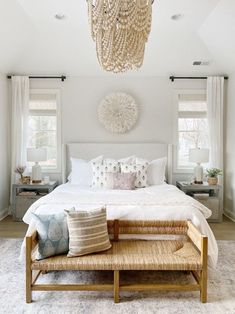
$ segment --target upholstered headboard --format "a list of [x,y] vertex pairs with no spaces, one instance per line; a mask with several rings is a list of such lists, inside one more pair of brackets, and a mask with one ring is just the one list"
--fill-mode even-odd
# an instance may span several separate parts
[[64,184],[67,180],[68,174],[70,173],[71,169],[70,157],[78,158],[81,159],[90,160],[97,156],[102,155],[107,158],[111,158],[118,159],[133,155],[150,160],[163,157],[167,157],[168,159],[166,177],[168,182],[171,183],[172,181],[172,149],[170,144],[160,143],[155,143],[150,143],[68,143],[64,145],[63,150],[63,175],[62,179]]

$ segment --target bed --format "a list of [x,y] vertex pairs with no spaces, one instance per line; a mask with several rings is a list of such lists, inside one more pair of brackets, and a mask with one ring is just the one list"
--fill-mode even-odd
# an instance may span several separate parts
[[[96,189],[85,186],[79,186],[68,183],[64,183],[58,187],[51,193],[35,202],[28,210],[22,220],[29,225],[28,233],[32,231],[35,227],[35,223],[31,216],[31,212],[43,214],[57,213],[73,207],[77,210],[81,209],[90,209],[105,205],[107,209],[107,220],[191,220],[196,227],[204,234],[208,237],[208,262],[210,267],[214,268],[217,262],[218,252],[217,244],[213,234],[206,220],[211,215],[211,211],[200,203],[192,198],[186,195],[174,186],[166,183],[163,184],[130,191],[122,190],[114,190]],[[168,156],[168,162],[166,174],[166,179],[171,183],[171,164],[171,150],[168,145],[164,144],[154,143],[115,144],[109,143],[74,143],[65,145],[64,153],[63,174],[63,182],[65,182],[70,170],[70,156],[89,160],[100,154],[111,158],[120,158],[125,156],[134,154],[150,160],[161,157]],[[155,239],[153,235],[122,235],[123,239],[128,237],[149,240]]]

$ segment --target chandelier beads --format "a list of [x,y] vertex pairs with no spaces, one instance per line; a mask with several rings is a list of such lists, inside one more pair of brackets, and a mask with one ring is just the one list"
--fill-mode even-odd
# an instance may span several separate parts
[[89,21],[91,30],[92,37],[96,44],[97,59],[104,70],[117,73],[140,68],[142,66],[144,58],[145,46],[148,39],[151,28],[152,14],[152,0],[87,0],[88,4]]

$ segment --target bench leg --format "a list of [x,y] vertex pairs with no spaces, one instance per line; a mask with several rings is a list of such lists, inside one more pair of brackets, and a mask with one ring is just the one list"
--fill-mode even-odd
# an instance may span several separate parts
[[204,236],[203,236],[201,240],[201,257],[202,267],[200,281],[200,298],[202,303],[206,303],[207,301],[207,271],[208,247],[208,238]]
[[31,258],[32,242],[32,238],[30,237],[26,237],[26,303],[31,303],[32,299],[32,292],[31,288],[32,284],[32,277],[31,262]]
[[115,270],[114,273],[114,301],[115,303],[119,303],[119,271]]
[[202,303],[206,303],[207,301],[207,270],[202,270],[201,273],[201,286],[200,295],[200,299]]
[[27,268],[26,271],[26,303],[31,303],[32,299],[32,292],[31,288],[32,282],[32,272],[30,268]]

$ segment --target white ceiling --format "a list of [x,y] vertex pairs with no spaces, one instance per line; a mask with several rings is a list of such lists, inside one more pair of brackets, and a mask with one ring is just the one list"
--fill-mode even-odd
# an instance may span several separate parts
[[[0,0],[0,72],[8,73],[43,74],[64,74],[77,76],[90,75],[109,75],[100,68],[96,56],[95,47],[90,35],[87,14],[86,0]],[[153,7],[153,16],[152,29],[146,49],[144,65],[138,72],[128,72],[129,75],[140,75],[197,74],[221,74],[235,72],[235,0],[155,0]],[[196,60],[210,60],[210,67],[193,67],[192,62]],[[54,18],[55,13],[63,13],[68,17],[63,21],[59,21]],[[184,18],[178,22],[174,21],[169,17],[179,13],[183,14]]]

